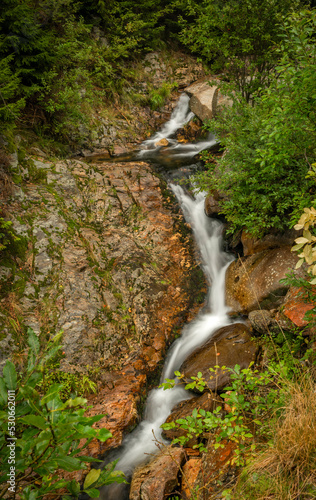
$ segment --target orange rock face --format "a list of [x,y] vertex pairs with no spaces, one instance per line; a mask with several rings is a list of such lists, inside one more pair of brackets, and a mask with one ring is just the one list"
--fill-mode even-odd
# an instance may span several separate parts
[[130,497],[129,495],[130,500],[163,500],[177,488],[178,484],[178,474],[181,466],[184,461],[184,452],[183,448],[173,448],[169,446],[162,450],[162,452],[151,461],[148,465],[142,466],[135,470],[131,484]]
[[[108,428],[114,437],[105,443],[91,442],[85,453],[97,458],[108,449],[120,444],[124,435],[138,423],[141,403],[145,396],[148,375],[159,378],[159,365],[181,324],[185,322],[193,301],[188,285],[195,264],[189,248],[191,236],[177,229],[182,218],[174,204],[162,195],[162,182],[145,162],[112,163],[105,160],[90,164],[77,160],[62,160],[54,163],[44,160],[35,164],[47,173],[47,183],[42,183],[40,191],[37,185],[26,182],[23,205],[18,194],[13,196],[9,209],[23,220],[23,234],[33,234],[33,243],[28,247],[25,266],[28,276],[24,296],[16,301],[25,321],[39,336],[43,331],[44,337],[63,329],[63,357],[60,363],[60,370],[81,376],[87,375],[97,383],[97,395],[88,395],[88,402],[93,408],[89,410],[90,415],[103,414],[103,419],[94,425]],[[39,298],[35,297],[35,287],[40,289]]]
[[303,290],[302,288],[298,288],[292,287],[286,296],[284,305],[283,314],[292,321],[295,325],[299,327],[305,327],[308,323],[304,318],[306,313],[314,307],[314,304],[306,303],[301,295]]
[[188,500],[192,499],[192,492],[194,492],[198,483],[198,479],[199,473],[201,469],[202,463],[202,458],[194,458],[196,459],[191,459],[187,461],[184,465],[182,469],[181,499]]

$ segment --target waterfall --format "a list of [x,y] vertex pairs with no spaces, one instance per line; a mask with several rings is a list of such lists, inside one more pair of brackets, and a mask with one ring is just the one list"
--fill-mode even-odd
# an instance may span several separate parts
[[164,138],[168,138],[174,134],[177,130],[181,128],[187,123],[195,116],[193,112],[190,111],[189,106],[189,102],[190,98],[187,94],[183,93],[180,97],[176,106],[171,115],[170,120],[163,125],[161,130],[157,132],[149,139],[143,142],[143,148],[147,146],[152,146],[160,140]]
[[[213,134],[209,134],[206,140],[194,143],[183,144],[172,138],[176,131],[181,128],[195,116],[193,112],[190,111],[189,104],[190,99],[188,95],[183,93],[180,97],[176,107],[173,112],[169,121],[162,126],[161,130],[157,132],[149,139],[143,142],[141,146],[142,149],[138,152],[137,157],[140,159],[151,159],[159,157],[159,150],[166,151],[168,152],[168,156],[174,159],[174,160],[189,159],[193,157],[203,150],[204,150],[218,143]],[[155,145],[162,139],[168,139],[168,146],[162,148]]]
[[[167,357],[161,379],[162,383],[166,378],[174,378],[174,372],[178,370],[186,358],[197,348],[205,343],[220,328],[230,323],[225,304],[225,272],[232,259],[229,255],[223,252],[221,242],[222,224],[207,217],[204,210],[205,194],[197,193],[194,198],[188,195],[180,185],[170,184],[172,190],[177,198],[182,209],[186,220],[191,226],[200,254],[205,275],[209,285],[207,304],[194,320],[184,327],[181,336],[173,345]],[[131,477],[134,468],[147,460],[158,451],[157,442],[168,444],[162,437],[162,431],[160,427],[165,421],[176,404],[186,399],[190,399],[192,395],[181,386],[176,384],[172,389],[166,390],[158,388],[151,391],[148,398],[145,411],[144,419],[136,429],[123,440],[122,447],[116,456],[110,458],[119,460],[115,468],[124,472],[127,477]],[[189,111],[189,98],[183,93],[169,121],[150,139],[143,143],[143,148],[151,148],[152,152],[161,149],[154,144],[162,138],[169,137],[195,115]],[[181,154],[190,158],[201,150],[216,142],[214,137],[202,143],[180,145],[174,140],[169,140],[168,154],[173,154],[177,150],[177,154]],[[100,499],[105,500],[125,500],[129,498],[125,485],[115,484],[101,488]],[[145,157],[149,150],[144,149],[138,153]]]
[[[209,219],[204,212],[204,195],[198,194],[193,200],[179,185],[171,185],[171,188],[177,197],[182,208],[186,219],[191,225],[201,256],[205,273],[210,285],[210,291],[208,297],[207,312],[200,312],[197,318],[184,327],[182,335],[174,344],[167,358],[162,376],[162,381],[166,378],[174,378],[174,371],[178,370],[183,362],[195,349],[203,344],[220,328],[230,323],[225,305],[225,272],[232,258],[221,250],[221,233],[222,225],[217,221]],[[162,437],[160,427],[165,421],[175,405],[180,402],[191,397],[190,393],[176,384],[175,387],[165,391],[161,388],[152,390],[148,398],[144,419],[137,429],[124,439],[123,446],[116,468],[124,471],[125,475],[130,476],[134,468],[148,459],[148,455],[153,454],[157,451],[156,440],[168,444]],[[105,500],[123,500],[124,496],[120,492],[123,486],[114,484],[104,488],[101,497]]]

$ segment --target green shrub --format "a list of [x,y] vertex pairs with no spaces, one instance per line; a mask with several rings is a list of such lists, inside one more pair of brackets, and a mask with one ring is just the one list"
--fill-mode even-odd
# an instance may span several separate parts
[[261,236],[272,230],[283,230],[291,225],[308,203],[312,204],[316,197],[315,185],[311,178],[305,177],[316,156],[316,140],[315,109],[316,81],[314,77],[316,70],[316,53],[313,35],[316,23],[316,11],[302,13],[285,22],[283,48],[282,56],[269,88],[263,91],[256,99],[253,107],[243,101],[239,102],[235,97],[233,109],[227,109],[220,118],[209,125],[209,129],[216,132],[226,150],[224,156],[220,159],[216,168],[212,168],[197,177],[197,182],[201,189],[210,191],[215,188],[226,196],[221,202],[222,212],[230,223],[230,231],[236,231],[244,228],[253,236]]
[[299,1],[283,0],[263,0],[259,3],[255,0],[248,0],[240,2],[233,0],[228,0],[224,3],[220,0],[205,0],[201,3],[188,1],[183,2],[185,12],[194,18],[187,20],[182,19],[183,28],[180,34],[180,40],[195,53],[201,55],[206,62],[210,63],[213,73],[225,71],[229,79],[235,83],[236,87],[247,101],[258,88],[269,82],[270,75],[277,61],[277,57],[273,49],[276,44],[281,40],[282,36],[279,26],[288,13],[299,6]]
[[9,246],[20,240],[18,236],[15,233],[12,227],[12,222],[6,220],[2,217],[0,217],[0,252],[4,250]]
[[[105,442],[112,434],[104,428],[96,429],[92,425],[104,416],[85,417],[87,399],[80,397],[71,398],[63,403],[60,395],[63,389],[62,384],[43,385],[43,374],[47,363],[56,356],[61,347],[59,343],[61,333],[50,339],[44,352],[40,353],[39,341],[33,330],[29,329],[28,334],[29,349],[26,368],[23,373],[18,374],[12,361],[7,361],[0,379],[0,425],[1,429],[0,446],[2,461],[0,477],[0,494],[1,498],[6,492],[17,494],[24,500],[34,500],[43,496],[56,493],[60,488],[65,488],[71,497],[78,497],[80,493],[80,484],[75,480],[58,479],[56,470],[70,472],[87,468],[86,462],[101,462],[81,454],[94,437]],[[123,473],[114,470],[115,462],[103,470],[91,470],[85,479],[83,492],[96,499],[99,495],[98,487],[115,482],[124,482]]]

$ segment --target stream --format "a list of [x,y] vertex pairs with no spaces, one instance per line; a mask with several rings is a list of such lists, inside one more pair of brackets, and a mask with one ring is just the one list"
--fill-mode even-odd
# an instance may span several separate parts
[[[196,193],[194,198],[173,180],[169,185],[181,206],[185,219],[191,226],[200,255],[204,272],[209,286],[207,301],[195,319],[184,327],[180,338],[176,340],[170,349],[162,372],[161,383],[167,378],[174,378],[174,372],[178,370],[186,358],[197,348],[205,343],[218,329],[231,323],[227,313],[228,309],[225,305],[225,273],[227,268],[232,260],[232,256],[222,251],[222,225],[219,221],[211,219],[205,215],[204,208],[205,195],[201,193]],[[176,384],[172,389],[166,390],[162,388],[154,389],[149,393],[143,420],[135,430],[125,438],[119,450],[115,450],[108,459],[117,461],[116,470],[122,470],[129,479],[135,467],[145,462],[158,451],[157,442],[168,444],[169,442],[163,439],[161,426],[165,421],[175,405],[185,399],[189,399],[193,396],[181,386]],[[194,116],[189,110],[189,98],[183,93],[169,121],[150,139],[144,142],[141,149],[137,154],[140,159],[151,161],[155,155],[155,162],[159,163],[159,157],[162,148],[154,145],[162,138],[168,138],[169,145],[163,148],[164,152],[172,160],[181,157],[184,164],[188,165],[190,172],[190,160],[200,151],[216,144],[214,136],[210,136],[204,141],[193,144],[180,144],[171,136]],[[100,498],[104,500],[128,500],[128,486],[115,483],[109,486],[102,488]],[[169,179],[175,177],[174,173]]]

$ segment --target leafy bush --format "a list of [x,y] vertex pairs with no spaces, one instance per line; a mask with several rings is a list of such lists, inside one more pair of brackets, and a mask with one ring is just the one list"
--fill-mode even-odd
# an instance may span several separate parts
[[259,3],[255,0],[249,0],[241,2],[230,0],[223,2],[219,0],[205,0],[201,2],[183,2],[185,11],[195,19],[187,20],[182,19],[183,28],[180,35],[181,41],[193,51],[203,57],[211,66],[214,73],[225,70],[229,79],[234,82],[244,98],[248,101],[253,92],[264,84],[269,82],[270,74],[277,62],[277,57],[273,49],[282,37],[279,27],[285,16],[299,5],[299,1],[283,0],[263,0]]
[[[38,338],[30,328],[28,334],[29,349],[26,369],[24,373],[17,373],[14,365],[11,361],[7,361],[0,379],[0,425],[1,429],[0,446],[2,458],[2,467],[0,475],[0,497],[8,491],[18,493],[23,500],[33,500],[65,488],[73,498],[80,494],[80,484],[74,480],[58,479],[56,470],[69,472],[88,468],[85,462],[99,461],[81,454],[94,437],[104,442],[112,435],[107,429],[94,429],[92,425],[104,416],[85,417],[87,399],[79,397],[62,402],[60,395],[63,388],[62,384],[54,384],[47,387],[42,384],[45,365],[49,360],[54,358],[60,349],[59,341],[61,333],[50,339],[45,350],[41,355]],[[83,491],[94,499],[99,496],[98,487],[115,482],[124,482],[123,473],[114,470],[115,462],[102,471],[92,469],[86,477]]]
[[[237,443],[234,462],[238,465],[244,465],[249,453],[254,451],[256,447],[253,441],[254,432],[261,433],[260,427],[264,424],[261,419],[266,418],[267,412],[271,416],[272,410],[279,411],[281,405],[279,391],[274,382],[275,376],[282,369],[282,365],[267,371],[260,373],[256,370],[252,370],[251,364],[247,369],[241,370],[239,364],[233,369],[218,366],[211,370],[211,378],[216,376],[217,370],[229,371],[231,380],[229,386],[225,387],[222,395],[229,410],[224,415],[220,406],[216,408],[213,412],[194,409],[191,416],[168,423],[163,424],[162,428],[166,429],[179,428],[186,431],[185,435],[175,438],[173,442],[183,445],[195,436],[201,440],[199,444],[194,446],[204,451],[203,436],[207,433],[216,431],[214,448],[224,447],[223,440],[229,440]],[[201,378],[201,373],[192,378],[193,382],[186,385],[185,389],[196,389],[203,391],[206,384]],[[168,380],[164,388],[172,386]],[[268,392],[266,389],[268,385],[272,385]],[[181,374],[176,372],[177,377],[181,378]]]
[[156,110],[162,107],[169,96],[171,92],[177,85],[173,83],[164,82],[161,86],[160,88],[151,91],[149,97],[150,105],[153,110]]
[[222,212],[230,223],[230,231],[236,231],[244,228],[252,235],[261,236],[272,230],[283,230],[291,225],[291,220],[297,220],[305,205],[312,205],[316,196],[314,183],[306,175],[316,156],[316,142],[315,109],[316,81],[314,76],[316,69],[316,53],[313,35],[316,23],[316,10],[293,16],[285,25],[282,57],[269,88],[256,98],[254,108],[244,101],[239,102],[236,98],[232,109],[227,109],[220,118],[209,125],[209,129],[216,132],[226,150],[224,155],[219,161],[217,166],[197,177],[197,182],[201,189],[208,190],[216,189],[225,196],[221,202]]

